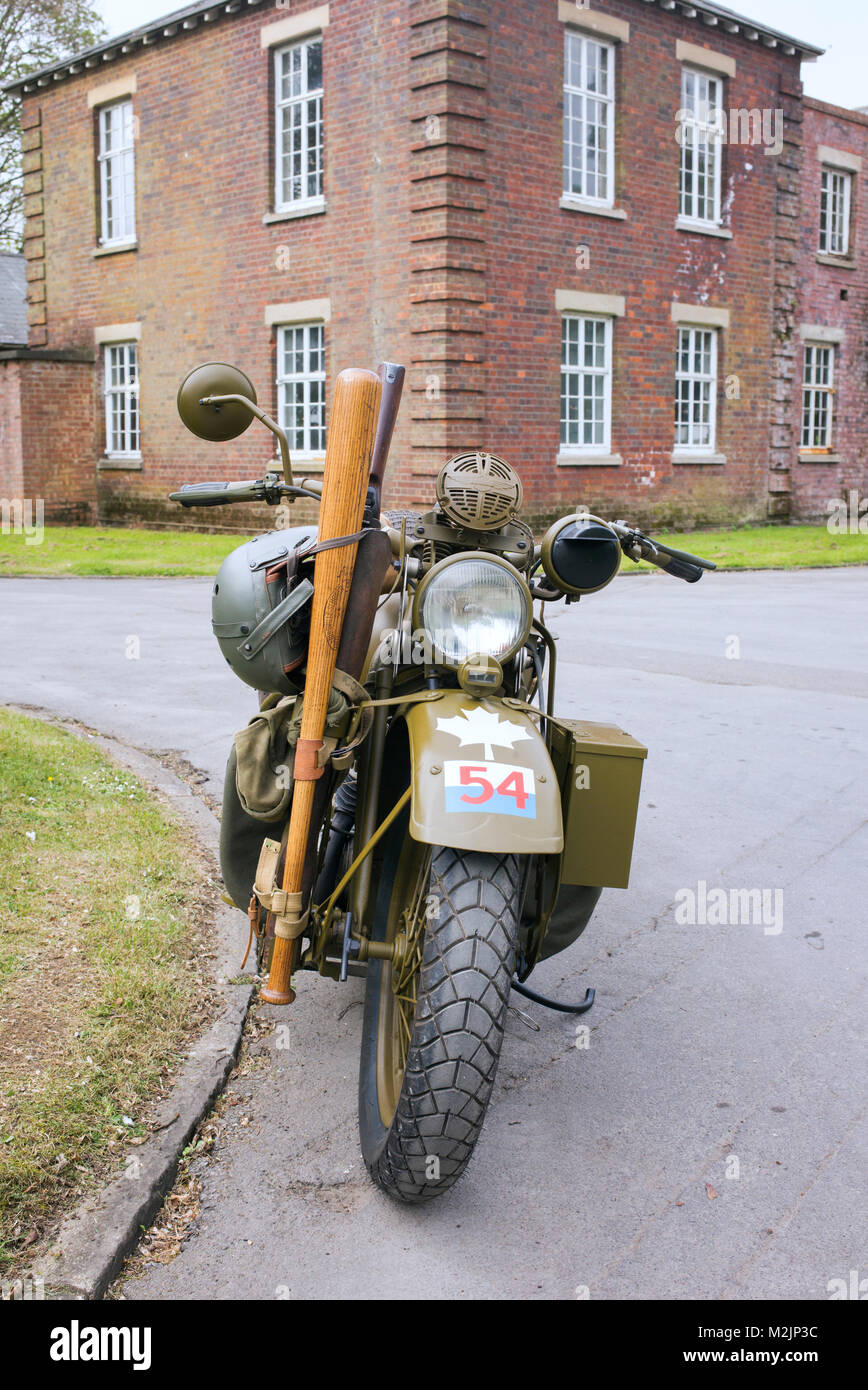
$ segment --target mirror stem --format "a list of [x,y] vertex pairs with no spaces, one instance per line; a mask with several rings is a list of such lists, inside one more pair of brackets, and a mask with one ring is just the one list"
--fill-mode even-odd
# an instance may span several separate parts
[[203,397],[200,401],[201,405],[218,405],[223,403],[234,402],[242,404],[276,436],[280,449],[284,478],[286,484],[293,487],[293,479],[287,438],[284,430],[265,412],[247,397],[242,395],[231,395]]

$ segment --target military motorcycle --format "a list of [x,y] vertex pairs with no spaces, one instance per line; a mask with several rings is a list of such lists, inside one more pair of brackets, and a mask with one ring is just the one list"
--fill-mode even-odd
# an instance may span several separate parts
[[388,1196],[411,1204],[432,1199],[456,1182],[473,1154],[489,1103],[513,992],[567,1013],[582,1014],[593,1005],[593,989],[575,1003],[547,999],[525,984],[537,963],[568,947],[584,932],[604,888],[628,886],[645,746],[615,726],[556,714],[556,648],[544,618],[547,605],[575,602],[611,584],[625,555],[692,583],[714,564],[653,540],[633,526],[577,511],[554,522],[539,542],[520,515],[523,488],[514,468],[481,448],[445,461],[436,480],[434,506],[423,514],[381,515],[381,487],[404,377],[397,364],[342,372],[335,382],[324,474],[294,479],[286,433],[258,406],[253,385],[238,368],[208,362],[190,373],[178,391],[183,422],[203,439],[230,440],[258,418],[277,438],[281,462],[256,481],[187,484],[171,496],[185,507],[260,501],[280,507],[303,498],[320,504],[317,525],[281,525],[239,546],[222,564],[213,586],[213,631],[232,672],[259,693],[259,710],[235,739],[227,767],[221,834],[221,867],[229,898],[247,914],[267,1003],[289,1004],[300,971],[315,971],[338,982],[365,976],[359,1085],[360,1146],[371,1178]]

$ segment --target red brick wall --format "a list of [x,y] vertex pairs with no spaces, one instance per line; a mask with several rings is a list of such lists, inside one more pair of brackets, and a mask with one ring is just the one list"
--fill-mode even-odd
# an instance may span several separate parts
[[97,513],[96,471],[94,462],[93,367],[87,362],[42,359],[25,355],[0,363],[0,496],[43,501],[45,519],[79,524],[95,522]]
[[[833,462],[798,462],[792,465],[795,513],[809,518],[827,515],[827,503],[856,489],[864,499],[868,494],[868,335],[868,202],[864,182],[868,175],[868,117],[809,99],[804,104],[802,192],[800,224],[801,291],[798,318],[804,323],[843,329],[844,341],[835,348],[836,388],[833,434]],[[820,205],[821,160],[818,156],[819,145],[851,153],[864,160],[862,170],[852,175],[853,203],[850,226],[852,265],[834,266],[817,262]],[[797,360],[797,385],[801,385],[802,357],[800,342]],[[801,398],[799,389],[795,392],[796,417]]]
[[94,459],[93,368],[90,363],[31,360],[22,362],[22,446],[26,495],[44,498],[46,519],[78,523],[95,523],[97,508],[97,483]]

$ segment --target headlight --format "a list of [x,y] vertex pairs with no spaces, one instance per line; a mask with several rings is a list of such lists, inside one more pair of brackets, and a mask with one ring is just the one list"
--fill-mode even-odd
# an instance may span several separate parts
[[528,586],[508,562],[497,557],[477,554],[448,557],[433,567],[417,587],[413,611],[413,628],[424,630],[435,650],[435,660],[456,669],[468,656],[488,655],[502,663],[513,655],[523,643],[529,631],[532,614],[532,601]]

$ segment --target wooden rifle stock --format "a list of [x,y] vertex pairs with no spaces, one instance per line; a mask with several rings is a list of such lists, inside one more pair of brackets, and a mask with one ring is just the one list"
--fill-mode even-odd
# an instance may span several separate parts
[[[365,532],[360,540],[336,663],[338,669],[357,679],[361,678],[384,579],[392,559],[391,546],[386,532],[372,529]],[[336,774],[332,772],[317,781],[311,824],[320,825],[327,803],[333,793]],[[316,836],[310,836],[301,890],[306,894],[313,887],[317,857]]]
[[403,390],[405,367],[385,361],[378,366],[377,373],[382,385],[382,393],[371,465],[369,486],[372,493],[371,509],[378,514],[380,509],[382,485],[392,437]]
[[[358,545],[358,541],[318,551],[316,556],[309,645],[301,729],[295,755],[293,795],[282,886],[286,899],[275,920],[275,942],[268,982],[261,997],[268,1003],[283,1004],[292,1002],[291,977],[304,925],[302,909],[303,875],[317,782],[325,770],[317,764],[317,752],[321,748],[329,698]],[[376,374],[362,369],[346,369],[337,376],[330,420],[317,544],[357,533],[361,527],[381,390]]]

